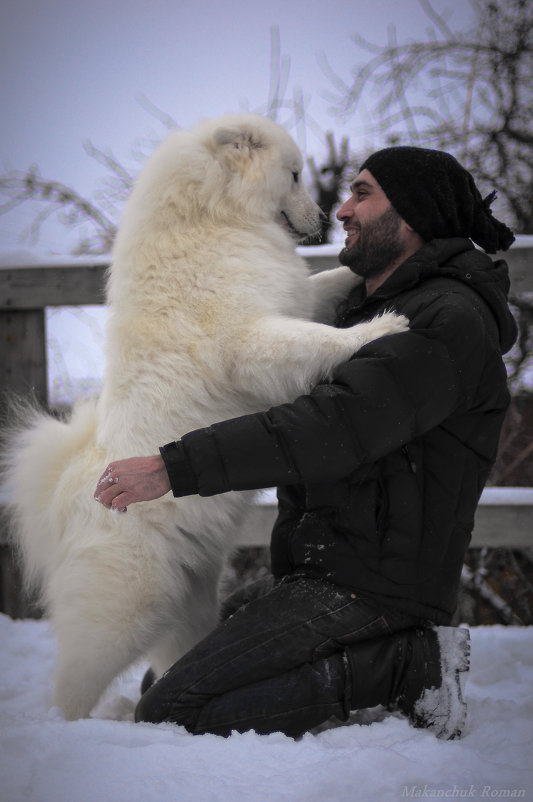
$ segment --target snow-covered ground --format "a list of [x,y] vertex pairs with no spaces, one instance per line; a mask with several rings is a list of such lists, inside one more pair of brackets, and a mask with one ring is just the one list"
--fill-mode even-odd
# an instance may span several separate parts
[[226,739],[212,735],[194,736],[173,725],[133,724],[132,715],[144,666],[139,666],[116,684],[89,720],[66,723],[58,710],[48,708],[54,662],[54,641],[45,621],[14,621],[0,615],[0,801],[5,802],[261,802],[360,802],[393,802],[413,798],[459,798],[480,799],[513,798],[533,800],[533,628],[480,627],[472,629],[472,666],[467,687],[469,715],[466,733],[460,741],[440,742],[427,732],[413,729],[403,720],[379,710],[369,711],[359,723],[327,730],[295,741],[280,734],[259,736],[252,732]]

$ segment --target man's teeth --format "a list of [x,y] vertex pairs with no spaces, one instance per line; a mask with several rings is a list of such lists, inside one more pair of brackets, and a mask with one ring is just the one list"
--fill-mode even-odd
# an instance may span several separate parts
[[346,234],[346,240],[350,239],[353,236],[359,233],[360,229],[356,228],[352,229],[347,229],[345,230]]

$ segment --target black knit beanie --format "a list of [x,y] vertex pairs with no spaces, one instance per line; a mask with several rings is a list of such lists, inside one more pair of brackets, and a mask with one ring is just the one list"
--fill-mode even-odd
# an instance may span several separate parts
[[467,237],[488,253],[507,250],[515,239],[511,230],[491,214],[490,206],[496,195],[495,190],[483,200],[471,175],[452,155],[442,151],[408,146],[396,146],[377,151],[361,165],[360,171],[367,169],[377,181],[400,216],[426,241],[436,238]]

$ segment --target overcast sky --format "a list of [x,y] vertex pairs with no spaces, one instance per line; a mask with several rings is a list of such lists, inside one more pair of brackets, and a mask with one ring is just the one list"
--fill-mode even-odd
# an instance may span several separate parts
[[[302,89],[308,101],[308,113],[321,129],[350,134],[353,145],[372,142],[369,121],[361,115],[344,124],[332,116],[323,94],[331,87],[319,64],[319,53],[323,53],[334,70],[348,82],[354,65],[365,57],[350,38],[355,31],[377,44],[387,43],[387,26],[395,24],[398,39],[420,38],[431,25],[418,0],[263,0],[115,0],[3,0],[0,12],[0,171],[37,165],[44,176],[60,180],[91,196],[97,188],[103,169],[83,151],[84,140],[113,151],[119,159],[132,165],[131,153],[139,140],[162,135],[163,128],[137,100],[142,95],[187,128],[199,119],[248,108],[255,111],[267,102],[270,77],[270,39],[272,26],[279,26],[282,54],[290,57],[290,95],[295,87]],[[28,210],[0,216],[0,249],[20,247],[17,240],[28,219]],[[432,0],[435,9],[447,12],[453,29],[463,28],[472,20],[468,0]],[[44,252],[69,250],[59,227],[45,226],[37,247]],[[310,130],[306,144],[309,153],[320,153],[321,141]]]

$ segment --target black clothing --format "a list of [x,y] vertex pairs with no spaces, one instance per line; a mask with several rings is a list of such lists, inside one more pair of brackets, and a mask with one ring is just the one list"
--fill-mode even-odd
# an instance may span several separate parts
[[[420,623],[413,617],[384,608],[371,600],[358,597],[349,590],[318,579],[292,575],[273,587],[250,591],[247,602],[169,669],[162,678],[144,693],[135,712],[135,721],[167,721],[182,725],[194,734],[211,733],[222,735],[254,729],[258,733],[282,732],[297,737],[333,716],[342,721],[347,721],[351,709],[406,702],[413,704],[420,696],[428,680],[438,684],[427,675],[424,645],[432,636],[429,629],[419,638],[416,627]],[[405,648],[410,641],[415,648]]]
[[265,412],[233,419],[188,434],[178,443],[169,444],[161,449],[176,497],[196,492],[206,496],[227,491],[278,486],[279,514],[271,539],[272,569],[277,576],[299,572],[329,580],[403,612],[442,624],[448,623],[454,611],[464,553],[470,541],[476,506],[496,455],[500,430],[509,401],[505,369],[501,357],[513,344],[517,331],[506,301],[509,284],[505,262],[493,262],[466,239],[432,240],[404,262],[374,294],[366,298],[363,287],[355,290],[340,311],[338,326],[347,327],[371,318],[388,308],[408,316],[411,330],[372,341],[335,371],[331,382],[319,385],[309,394]]
[[495,253],[509,248],[515,238],[512,232],[505,224],[494,217],[490,207],[496,196],[495,190],[483,200],[472,176],[451,154],[438,150],[409,146],[394,146],[375,152],[361,165],[360,172],[367,169],[378,183],[397,212],[426,242],[438,238],[468,237],[488,253]]

